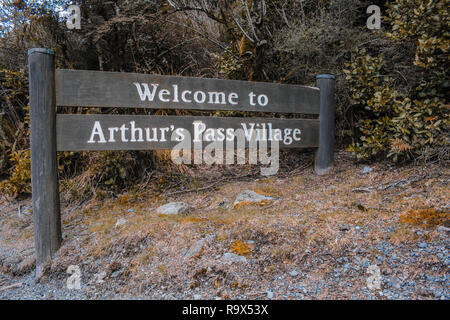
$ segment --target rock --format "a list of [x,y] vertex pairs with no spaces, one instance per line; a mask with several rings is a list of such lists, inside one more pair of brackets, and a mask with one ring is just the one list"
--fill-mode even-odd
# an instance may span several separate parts
[[22,275],[27,274],[33,270],[35,266],[35,259],[34,257],[30,257],[25,259],[19,264],[15,273],[15,275]]
[[122,273],[121,270],[117,270],[119,271],[114,271],[110,276],[110,278],[117,278]]
[[437,226],[437,231],[440,232],[450,232],[450,228],[448,228],[444,226],[439,226],[438,228]]
[[203,297],[199,294],[195,294],[194,296],[194,300],[201,300],[202,298]]
[[156,211],[158,214],[171,215],[181,214],[182,215],[187,215],[192,209],[194,209],[187,204],[183,202],[172,202],[165,205],[158,207]]
[[106,282],[103,280],[105,279],[107,275],[106,271],[102,271],[104,272],[101,272],[95,275],[96,283],[102,283]]
[[131,213],[135,211],[134,209],[128,209],[127,212]]
[[267,291],[267,298],[269,299],[273,299],[274,295],[274,293],[270,291]]
[[247,262],[247,260],[245,257],[232,253],[225,253],[221,258],[221,259],[224,263],[233,264],[231,263]]
[[201,252],[204,246],[206,239],[206,238],[198,240],[196,243],[195,243],[187,250],[185,254],[184,259],[188,259],[192,257],[198,256]]
[[125,224],[128,223],[128,220],[124,219],[125,218],[121,218],[119,219],[118,219],[115,225],[116,228]]
[[296,271],[291,271],[290,274],[290,276],[294,277],[298,275],[298,272]]
[[363,169],[362,173],[365,174],[369,173],[374,170],[369,166],[365,166]]
[[237,196],[234,202],[235,207],[240,204],[249,203],[258,203],[264,201],[270,201],[275,199],[275,198],[267,196],[261,195],[251,190],[247,190]]
[[425,242],[423,242],[418,245],[420,249],[421,248],[423,249],[427,247],[427,243]]
[[392,278],[389,283],[389,286],[394,288],[399,289],[401,287],[400,282],[397,278]]

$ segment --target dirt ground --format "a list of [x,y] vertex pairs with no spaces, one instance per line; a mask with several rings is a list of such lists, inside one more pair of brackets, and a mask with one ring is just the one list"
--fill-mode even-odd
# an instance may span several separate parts
[[[170,195],[146,193],[146,189],[103,200],[92,200],[79,206],[63,204],[63,245],[39,282],[34,281],[33,234],[31,200],[0,202],[0,299],[299,299],[450,299],[449,257],[449,169],[437,165],[396,167],[385,163],[367,165],[354,163],[347,152],[337,154],[334,171],[326,176],[315,175],[310,165],[280,176],[228,181],[204,188],[197,192],[174,192]],[[158,215],[155,210],[160,206],[173,201],[186,203],[194,208],[188,215]],[[235,197],[248,189],[273,198],[267,202],[234,204]],[[69,266],[77,266],[80,271],[80,289],[68,289],[67,284]]]

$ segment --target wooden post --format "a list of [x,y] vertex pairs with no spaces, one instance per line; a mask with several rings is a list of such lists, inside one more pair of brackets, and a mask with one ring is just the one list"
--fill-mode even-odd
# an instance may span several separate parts
[[319,75],[316,77],[317,81],[317,85],[320,89],[320,112],[319,117],[320,121],[319,140],[319,147],[316,154],[315,165],[315,172],[319,175],[326,175],[330,170],[334,160],[334,128],[335,114],[334,91],[334,82],[335,77],[331,75]]
[[32,198],[34,221],[35,253],[36,257],[36,278],[39,279],[43,274],[45,264],[51,260],[53,254],[59,249],[62,239],[58,180],[56,142],[56,106],[55,83],[55,56],[53,50],[38,48],[28,50],[29,75],[30,116],[31,128],[31,164],[32,186]]

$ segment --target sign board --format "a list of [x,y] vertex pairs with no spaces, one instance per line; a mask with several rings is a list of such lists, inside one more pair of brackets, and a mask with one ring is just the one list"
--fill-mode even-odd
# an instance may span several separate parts
[[[205,143],[219,141],[223,142],[230,137],[234,139],[236,129],[241,129],[247,142],[256,135],[268,141],[277,140],[282,148],[296,148],[317,147],[319,135],[319,120],[259,118],[233,118],[211,117],[177,116],[127,115],[61,115],[56,116],[57,151],[84,151],[107,150],[146,150],[173,149],[182,139],[199,140],[200,136],[205,135],[206,140],[201,140]],[[211,130],[211,137],[206,137],[205,130]],[[184,134],[182,129],[187,130],[188,134]]]
[[[31,124],[31,156],[33,209],[35,220],[36,276],[40,278],[45,264],[61,245],[61,231],[57,166],[57,151],[140,150],[172,149],[178,142],[188,139],[196,140],[200,134],[207,141],[231,141],[237,138],[236,132],[243,132],[244,139],[255,136],[258,141],[278,141],[281,148],[306,148],[317,147],[315,167],[317,174],[327,173],[333,161],[334,116],[334,76],[322,75],[317,77],[317,87],[258,82],[110,72],[75,70],[56,70],[54,53],[49,49],[29,49],[30,116]],[[319,119],[298,119],[255,117],[241,118],[227,117],[167,116],[145,115],[108,115],[56,114],[57,106],[163,109],[178,109],[208,111],[230,111],[267,113],[319,115]]]
[[320,91],[318,88],[295,85],[285,85],[270,83],[198,78],[172,76],[150,75],[130,73],[108,72],[73,70],[56,70],[56,106],[109,107],[122,107],[164,109],[228,110],[233,111],[251,111],[285,113],[319,114]]

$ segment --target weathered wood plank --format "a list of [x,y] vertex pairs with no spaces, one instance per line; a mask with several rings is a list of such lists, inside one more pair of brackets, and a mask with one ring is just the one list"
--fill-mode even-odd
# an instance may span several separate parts
[[331,75],[319,75],[317,78],[317,84],[320,89],[320,130],[319,137],[320,143],[316,154],[315,163],[315,170],[317,174],[324,175],[330,172],[334,159],[334,133],[335,111],[334,95],[335,83],[335,78]]
[[[97,115],[65,115],[59,114],[57,118],[57,151],[119,150],[146,150],[171,149],[180,142],[171,141],[172,133],[176,132],[177,128],[184,128],[189,132],[192,142],[195,138],[197,133],[202,129],[201,125],[194,126],[194,122],[202,122],[206,127],[205,133],[208,128],[218,129],[223,127],[225,135],[228,128],[237,129],[243,129],[244,125],[249,131],[253,122],[255,128],[264,128],[260,125],[265,123],[267,132],[271,129],[281,129],[281,136],[283,140],[279,143],[280,148],[296,148],[317,147],[319,142],[319,120],[294,119],[248,118],[191,117],[173,116]],[[291,141],[284,138],[290,135],[293,143],[287,144]],[[298,129],[295,133],[295,137],[301,141],[294,141],[294,129]],[[203,146],[207,145],[211,142],[204,142]],[[134,132],[135,143],[133,137],[131,132]],[[158,141],[148,141],[156,138]],[[144,141],[139,142],[140,138]]]
[[55,59],[54,54],[51,50],[43,49],[32,49],[28,52],[29,72],[30,111],[31,133],[30,141],[31,147],[31,167],[32,195],[36,260],[36,277],[40,278],[43,272],[45,264],[51,260],[52,256],[59,248],[62,240],[57,165],[56,142],[56,115],[55,92]]
[[[314,87],[258,82],[183,77],[139,74],[131,73],[107,72],[76,70],[56,70],[56,102],[58,106],[111,107],[131,107],[163,109],[225,110],[315,114],[319,114],[319,89]],[[145,84],[149,88],[146,95]],[[250,93],[254,94],[251,99]],[[155,93],[153,97],[149,95]]]

